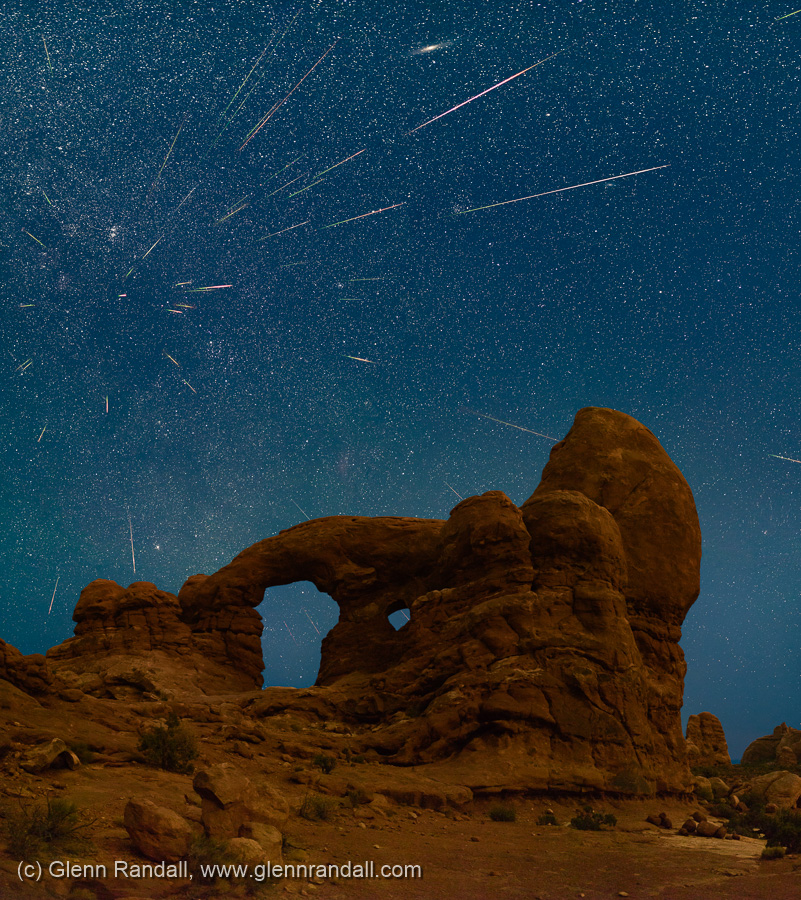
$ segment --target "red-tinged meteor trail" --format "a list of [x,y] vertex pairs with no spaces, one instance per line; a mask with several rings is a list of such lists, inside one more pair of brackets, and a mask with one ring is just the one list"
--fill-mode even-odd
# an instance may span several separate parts
[[272,116],[291,96],[303,82],[316,68],[331,51],[336,46],[337,40],[325,52],[303,77],[281,101],[274,106],[249,134],[244,142],[238,149],[240,152],[261,129]]
[[505,79],[485,90],[462,102],[416,127],[406,134],[410,134],[438,120],[449,114],[497,89],[523,75],[553,58],[569,48],[564,48],[535,63],[523,70]]
[[552,190],[536,194],[499,202],[458,212],[457,215],[488,209],[532,199],[548,195],[606,182],[629,177],[665,168],[670,167],[670,163],[659,166],[618,175]]

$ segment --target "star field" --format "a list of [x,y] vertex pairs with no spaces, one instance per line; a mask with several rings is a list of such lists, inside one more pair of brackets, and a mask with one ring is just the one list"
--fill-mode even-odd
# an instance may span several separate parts
[[[307,518],[338,514],[446,517],[458,497],[498,488],[521,504],[535,488],[553,442],[467,411],[561,438],[581,406],[610,406],[637,417],[657,435],[694,490],[704,541],[701,595],[684,623],[685,714],[708,710],[721,717],[733,755],[780,722],[799,723],[801,465],[769,455],[801,458],[799,423],[799,55],[801,19],[779,2],[744,5],[575,2],[479,4],[456,3],[254,2],[95,4],[49,1],[0,11],[4,60],[0,70],[0,419],[2,423],[0,636],[30,654],[68,638],[78,593],[91,579],[148,580],[175,593],[190,574],[215,571],[250,544]],[[321,638],[337,619],[336,603],[307,584],[269,590],[263,605],[266,682],[299,685],[314,682]],[[659,166],[669,167],[473,213],[470,209]],[[426,126],[418,126],[558,51],[557,56]]]

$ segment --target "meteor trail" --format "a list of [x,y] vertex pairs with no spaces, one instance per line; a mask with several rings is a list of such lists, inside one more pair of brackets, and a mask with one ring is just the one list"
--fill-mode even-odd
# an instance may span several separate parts
[[670,167],[670,164],[658,166],[646,169],[609,177],[575,185],[552,190],[536,194],[491,204],[462,211],[456,214],[464,214],[519,202],[561,192],[623,178],[629,177],[640,174],[665,168]]
[[324,170],[318,173],[315,177],[318,178],[354,158],[366,151],[367,148],[364,148],[356,153]]
[[192,386],[189,382],[182,378],[183,383],[189,387],[192,392],[197,394],[197,392]]
[[34,236],[28,231],[25,229],[22,230],[27,234],[35,241],[39,244],[44,247],[45,246],[39,239]]
[[37,443],[40,442],[42,437],[45,432],[47,425],[47,423],[45,423],[45,425],[42,430],[38,439],[37,438]]
[[406,202],[401,202],[390,206],[372,211],[367,213],[344,220],[341,220],[322,227],[322,229],[325,229],[339,225],[354,221],[402,206]]
[[801,10],[799,10],[775,19],[775,21],[777,21],[791,17],[798,14],[799,13],[801,13]]
[[161,175],[184,125],[188,116],[188,112],[187,111],[172,142],[162,165],[148,193],[151,194],[159,182]]
[[457,497],[461,500],[465,499],[446,481],[445,482],[446,486],[454,493],[455,493]]
[[338,38],[300,80],[284,98],[283,100],[273,106],[273,107],[251,132],[243,143],[238,149],[241,151],[266,123],[291,96],[303,82],[325,58],[336,45]]
[[50,615],[56,593],[58,582],[60,578],[60,574],[56,580],[53,593],[51,600],[50,606],[48,612],[48,616]]
[[46,52],[48,65],[49,67],[50,74],[52,75],[53,70],[47,46],[46,41],[43,36],[44,47]]
[[481,97],[523,75],[532,69],[548,61],[563,52],[569,48],[564,48],[535,63],[523,70],[505,79],[485,90],[462,102],[416,127],[406,134],[410,134],[455,111],[475,100]]
[[234,286],[231,284],[226,284],[224,285],[205,286],[195,289],[191,289],[186,292],[198,292],[214,290],[219,289],[230,288]]
[[294,643],[298,646],[297,642],[294,637],[288,625],[284,619],[282,619],[283,622],[292,639]]
[[303,188],[289,195],[290,196],[286,199],[290,199],[302,193],[312,187],[320,183],[324,179],[320,178]]
[[176,366],[180,367],[180,364],[169,354],[165,352],[165,356],[173,362]]
[[558,440],[550,436],[496,418],[489,415],[477,412],[464,407],[463,406],[464,411],[476,416],[485,418],[497,423],[506,425],[528,433],[543,437],[554,442],[558,442]]
[[259,242],[266,240],[269,238],[274,237],[306,224],[311,220],[307,220],[305,221],[294,225],[277,232],[269,234],[259,239]]
[[770,456],[776,458],[801,464],[801,460],[787,457],[774,454],[767,454]]
[[310,622],[319,636],[320,632],[316,625],[309,614],[308,613],[304,607],[303,610]]
[[360,361],[372,364],[378,364],[377,362],[364,358],[357,357],[348,355],[345,355],[346,358],[351,359],[356,361]]
[[128,518],[129,527],[130,541],[132,556],[133,574],[136,574],[135,564],[134,543],[133,544],[132,526],[130,513],[128,507],[126,507]]
[[161,241],[162,237],[161,235],[156,241],[148,250],[143,256],[142,259],[146,258],[150,253],[157,245],[160,241]]
[[307,520],[310,520],[310,518],[305,512],[294,500],[295,499],[290,498],[291,501],[301,513],[305,516]]

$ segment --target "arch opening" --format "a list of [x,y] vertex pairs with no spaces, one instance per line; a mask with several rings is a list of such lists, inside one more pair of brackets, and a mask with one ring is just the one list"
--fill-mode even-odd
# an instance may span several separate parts
[[390,605],[387,611],[387,617],[390,624],[395,631],[399,631],[410,622],[411,617],[410,610],[404,601],[398,601]]
[[320,668],[322,640],[339,620],[339,606],[329,595],[320,591],[309,580],[266,589],[261,605],[256,608],[261,617],[264,628],[261,639],[264,662],[264,687],[283,686],[302,688],[312,686],[316,681]]

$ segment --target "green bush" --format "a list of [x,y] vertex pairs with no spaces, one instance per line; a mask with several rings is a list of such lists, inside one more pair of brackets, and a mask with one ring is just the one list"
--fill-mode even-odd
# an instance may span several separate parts
[[196,739],[181,723],[174,711],[168,717],[166,726],[157,726],[151,730],[140,735],[138,750],[143,753],[146,762],[152,766],[179,773],[190,773],[194,770],[191,761],[197,757],[198,751]]
[[581,810],[577,810],[576,816],[571,819],[570,825],[579,830],[588,830],[599,831],[605,826],[610,827],[614,827],[617,823],[616,817],[612,814],[603,814],[593,810],[590,806],[586,806]]
[[18,809],[7,812],[4,830],[8,845],[8,851],[14,857],[20,859],[30,859],[40,854],[85,843],[86,839],[86,831],[92,823],[84,820],[75,804],[65,799],[52,799],[48,797],[45,805],[31,806],[20,805]]
[[516,821],[516,812],[514,808],[510,806],[502,804],[497,804],[489,809],[488,815],[492,821],[501,822],[512,822]]
[[782,846],[766,846],[763,850],[761,856],[764,859],[769,860],[783,858],[786,854],[786,849]]
[[364,754],[358,754],[352,758],[353,763],[358,764],[362,764],[366,762],[366,758]]
[[299,813],[300,816],[310,821],[328,821],[332,816],[334,808],[333,802],[325,797],[313,795],[306,795],[300,808]]
[[540,815],[537,821],[537,826],[557,826],[558,822],[556,819],[554,814],[550,812],[547,812]]
[[750,808],[747,812],[730,814],[728,825],[730,829],[744,835],[752,837],[756,834],[764,834],[767,840],[767,847],[783,847],[789,853],[801,853],[801,809],[781,809],[774,813],[766,813],[764,807],[758,805]]
[[333,757],[320,753],[312,758],[312,765],[320,769],[325,774],[330,774],[336,766],[336,761]]

